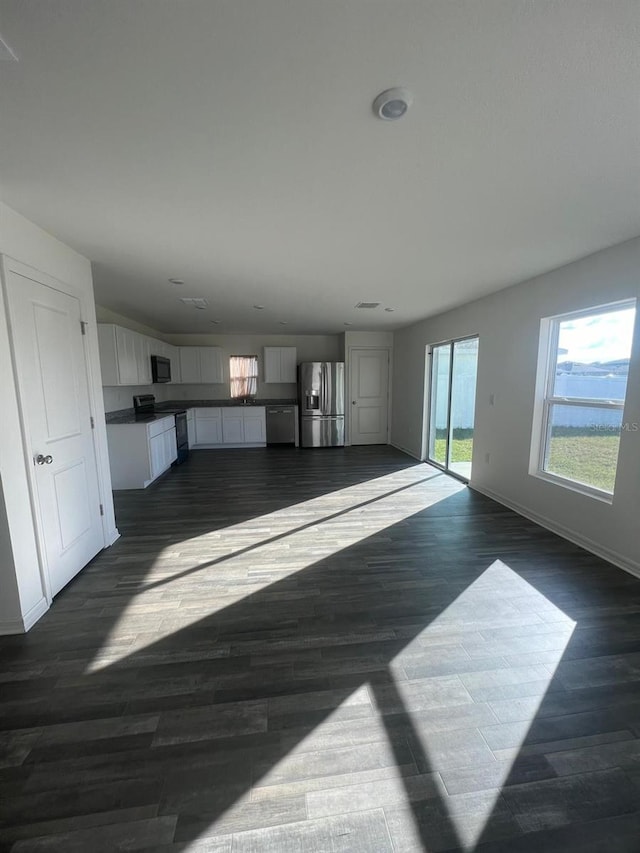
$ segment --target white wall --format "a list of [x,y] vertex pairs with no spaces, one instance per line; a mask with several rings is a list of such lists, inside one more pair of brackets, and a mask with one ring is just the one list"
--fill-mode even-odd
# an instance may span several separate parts
[[[47,607],[40,573],[35,528],[32,515],[25,449],[22,443],[18,398],[12,368],[9,332],[4,306],[4,281],[2,281],[3,297],[0,301],[0,395],[2,402],[3,439],[0,443],[0,480],[4,497],[0,505],[0,596],[3,600],[0,610],[0,633],[20,631],[28,627]],[[96,442],[98,449],[98,470],[105,515],[105,539],[112,541],[117,536],[112,499],[101,388],[91,269],[89,261],[0,202],[0,254],[13,258],[74,287],[80,298],[83,317],[88,323],[87,340],[91,389],[96,420]]]
[[[428,344],[465,336],[480,335],[472,485],[632,571],[640,574],[640,537],[638,533],[638,509],[640,505],[640,432],[622,432],[615,496],[612,505],[544,481],[528,474],[531,442],[541,318],[640,296],[640,237],[598,253],[521,284],[394,333],[394,389],[392,443],[419,458],[422,445],[425,372],[425,349]],[[640,423],[640,322],[637,321],[624,421]],[[495,405],[489,404],[491,394],[495,395]]]
[[114,324],[160,340],[166,341],[167,337],[165,334],[105,307],[96,304],[95,308],[96,314],[96,321],[99,323]]

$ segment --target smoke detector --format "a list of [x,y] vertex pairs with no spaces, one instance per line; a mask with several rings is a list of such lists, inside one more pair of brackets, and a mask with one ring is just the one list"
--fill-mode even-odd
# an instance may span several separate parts
[[397,87],[386,90],[378,95],[373,102],[373,112],[381,119],[389,121],[397,120],[405,115],[411,105],[413,100],[413,95],[405,88]]

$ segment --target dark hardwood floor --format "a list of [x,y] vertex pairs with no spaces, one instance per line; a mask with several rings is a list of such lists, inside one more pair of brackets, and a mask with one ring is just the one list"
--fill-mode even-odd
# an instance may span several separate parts
[[391,447],[369,449],[200,451],[147,490],[115,495],[121,540],[99,556],[58,596],[52,608],[27,636],[0,638],[0,849],[14,851],[193,851],[214,853],[412,853],[416,851],[639,853],[640,842],[640,582]]

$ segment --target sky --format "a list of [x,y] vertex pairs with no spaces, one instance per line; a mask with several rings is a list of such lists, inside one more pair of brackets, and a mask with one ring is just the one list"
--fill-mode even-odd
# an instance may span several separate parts
[[567,350],[558,356],[559,361],[573,361],[585,363],[603,362],[626,358],[630,356],[635,314],[635,308],[631,308],[564,322],[560,323],[559,349]]

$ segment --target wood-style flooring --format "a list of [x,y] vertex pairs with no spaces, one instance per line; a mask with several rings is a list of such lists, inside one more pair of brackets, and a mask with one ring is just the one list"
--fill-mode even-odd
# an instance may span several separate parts
[[407,853],[422,851],[637,853],[640,849],[640,581],[466,488],[461,483],[388,447],[315,450],[279,449],[200,451],[146,490],[115,494],[121,540],[100,555],[59,595],[49,611],[27,636],[0,638],[0,850],[75,853],[143,850],[202,853]]

